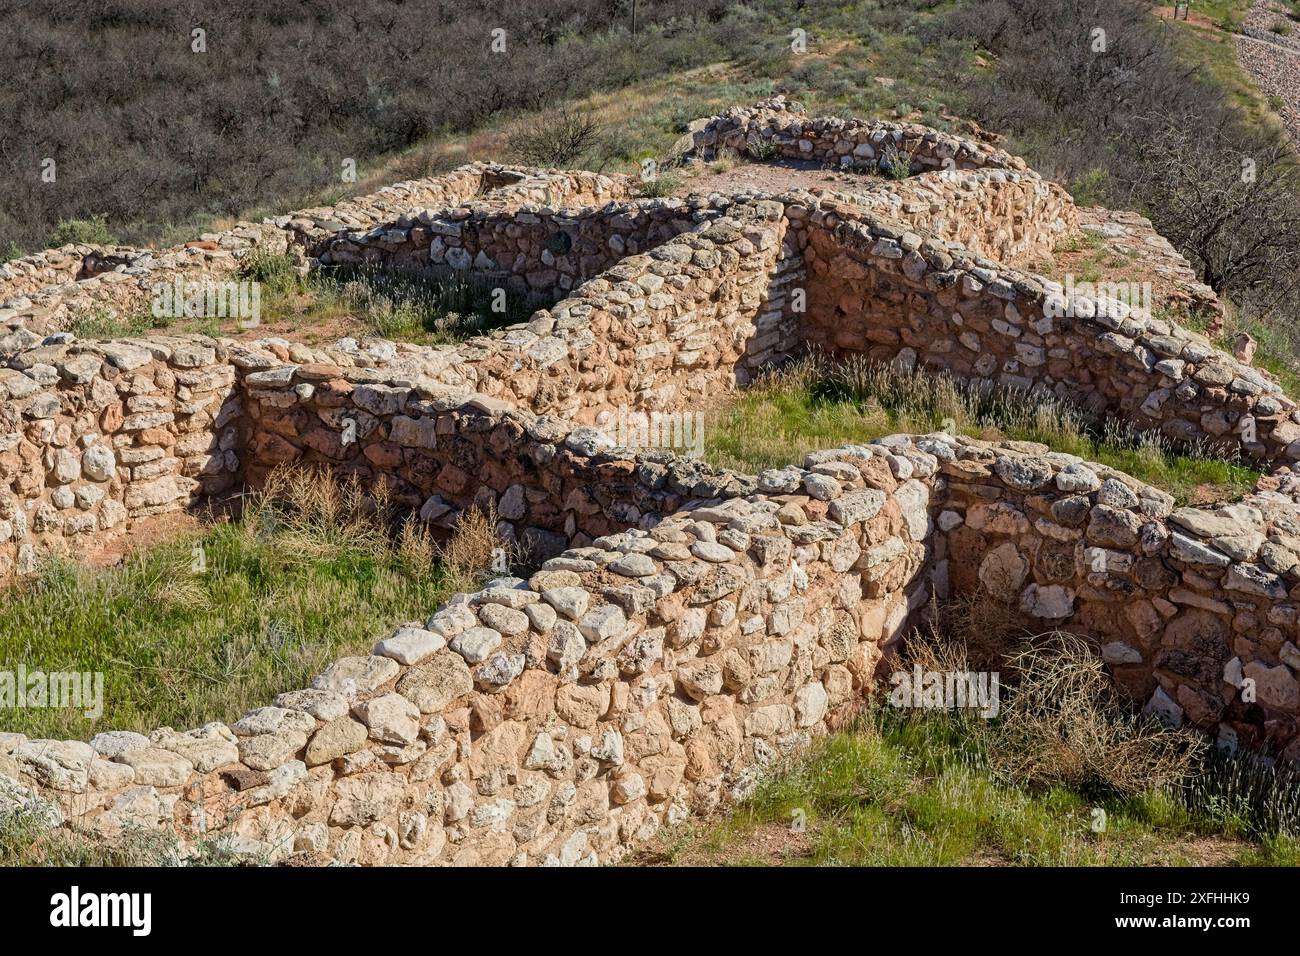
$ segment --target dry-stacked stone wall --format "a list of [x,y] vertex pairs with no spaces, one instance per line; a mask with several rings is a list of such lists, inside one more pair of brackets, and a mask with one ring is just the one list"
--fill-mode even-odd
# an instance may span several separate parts
[[529,578],[500,578],[378,638],[371,654],[347,658],[233,723],[141,734],[109,729],[88,742],[36,740],[0,732],[0,808],[23,804],[76,831],[111,840],[137,829],[169,831],[186,851],[209,839],[256,859],[429,864],[609,863],[662,827],[749,793],[764,769],[852,711],[930,598],[980,591],[1046,628],[1062,626],[1091,638],[1119,684],[1152,714],[1214,733],[1223,744],[1300,756],[1300,480],[1284,467],[1239,504],[1189,509],[1127,475],[1028,443],[989,444],[937,433],[813,453],[799,466],[743,476],[668,453],[621,450],[592,422],[609,409],[692,410],[808,344],[1063,396],[1185,442],[1205,441],[1269,464],[1300,458],[1300,418],[1274,382],[1192,334],[1106,299],[1088,300],[980,254],[1017,257],[1071,225],[1072,206],[1005,153],[906,126],[806,119],[778,103],[723,115],[695,139],[701,153],[758,137],[779,150],[853,166],[893,141],[927,171],[872,200],[812,193],[628,201],[626,180],[481,166],[261,225],[240,242],[276,241],[321,264],[346,261],[502,276],[560,300],[519,326],[439,349],[351,339],[320,349],[269,338],[246,344],[193,337],[114,342],[21,342],[0,364],[0,577],[30,569],[44,552],[69,545],[86,554],[131,519],[186,507],[195,496],[260,484],[278,466],[316,466],[379,487],[439,529],[471,507],[491,507],[528,562]]
[[[516,276],[518,287],[539,294],[558,295],[572,288],[575,281],[598,273],[647,240],[632,237],[629,245],[612,238],[605,223],[585,229],[599,207],[611,207],[631,194],[631,182],[627,177],[578,172],[553,172],[514,173],[516,180],[507,185],[497,185],[473,197],[423,208],[405,207],[396,218],[365,228],[332,233],[305,245],[321,265],[372,265],[381,267]],[[646,217],[623,228],[629,232],[652,230],[657,223]],[[660,229],[659,242],[684,227]],[[625,218],[636,220],[638,209],[625,210]],[[494,182],[505,180],[508,171],[498,170]],[[612,210],[600,218],[612,218]]]
[[509,288],[558,299],[582,282],[616,265],[623,257],[645,252],[721,213],[679,200],[643,200],[561,211],[530,205],[505,209],[496,203],[467,206],[439,215],[423,215],[394,222],[364,237],[334,237],[322,248],[319,257],[323,265],[366,264],[384,268],[466,273],[482,280],[502,279]]
[[[809,455],[804,468],[775,469],[748,480],[717,472],[712,479],[736,483],[707,500],[662,495],[642,456],[592,449],[588,435],[473,399],[437,419],[466,433],[513,437],[509,452],[531,458],[541,492],[523,506],[554,508],[568,472],[626,502],[638,495],[648,510],[618,517],[631,528],[602,535],[545,561],[529,579],[501,579],[383,637],[370,656],[343,658],[301,691],[290,691],[234,722],[186,732],[104,733],[88,744],[0,737],[8,798],[37,806],[83,831],[111,837],[135,827],[170,828],[187,846],[207,837],[264,860],[302,851],[318,861],[489,864],[609,862],[665,825],[748,793],[764,767],[826,729],[873,685],[878,666],[931,595],[981,589],[1040,623],[1090,635],[1118,680],[1163,719],[1206,727],[1226,745],[1268,745],[1296,757],[1300,620],[1290,593],[1300,582],[1300,485],[1262,493],[1223,509],[1175,509],[1169,496],[1116,472],[1024,443],[995,445],[941,435],[895,438]],[[586,505],[569,495],[561,509],[581,528]],[[540,462],[548,445],[568,463]]]
[[1078,232],[1079,217],[1069,193],[1027,167],[1023,160],[993,147],[913,124],[806,116],[802,107],[779,96],[750,107],[736,107],[714,118],[693,134],[692,156],[710,160],[727,151],[744,155],[805,161],[845,169],[884,173],[896,181],[854,197],[855,203],[939,240],[958,244],[971,251],[1009,263],[1047,259],[1060,241]]
[[128,520],[183,508],[198,498],[230,489],[239,470],[241,407],[235,389],[236,376],[220,345],[207,339],[161,339],[55,346],[25,351],[0,370],[0,581],[34,570],[39,559],[52,552],[85,555],[122,530]]
[[69,327],[75,316],[101,308],[120,316],[149,307],[159,285],[227,279],[238,270],[249,250],[258,249],[274,254],[296,252],[309,260],[336,243],[340,250],[335,261],[353,261],[342,250],[365,247],[386,248],[406,240],[413,225],[438,219],[469,204],[483,208],[477,197],[491,197],[487,206],[502,214],[528,205],[589,206],[627,198],[631,191],[629,178],[578,171],[566,172],[474,163],[436,177],[393,184],[370,194],[345,200],[331,207],[310,208],[256,223],[246,222],[177,247],[161,250],[71,245],[0,264],[0,356],[39,344],[46,335]]
[[13,259],[0,264],[0,302],[7,302],[18,297],[30,294],[49,286],[60,286],[86,276],[86,257],[97,253],[107,259],[138,255],[139,251],[125,247],[99,248],[87,244],[71,243],[57,248],[49,249],[25,257]]
[[1042,389],[1097,412],[1119,417],[1143,430],[1157,430],[1178,443],[1201,446],[1261,463],[1293,463],[1300,455],[1300,413],[1275,380],[1211,345],[1205,337],[1135,309],[1116,298],[1068,296],[1062,285],[938,243],[901,225],[828,200],[812,211],[800,236],[809,292],[809,308],[801,326],[806,340],[831,354],[863,353],[872,358],[949,370],[962,378],[992,381],[1023,390]]
[[[547,561],[527,580],[501,579],[383,637],[370,656],[343,658],[304,689],[286,693],[228,726],[213,723],[189,732],[103,733],[87,744],[0,736],[0,769],[14,777],[2,797],[36,806],[79,830],[111,838],[135,828],[172,830],[187,846],[214,837],[235,851],[271,861],[301,851],[320,861],[431,864],[586,864],[612,861],[661,827],[750,792],[763,767],[803,746],[868,689],[881,652],[900,636],[910,608],[926,599],[923,573],[929,529],[924,461],[917,456],[917,478],[899,481],[883,458],[854,458],[772,473],[757,480],[758,494],[698,501],[672,514],[644,515],[638,528],[602,536]],[[611,460],[614,471],[638,475],[636,460]]]
[[1091,638],[1118,684],[1149,712],[1172,724],[1188,723],[1215,735],[1225,747],[1266,748],[1294,762],[1300,758],[1300,482],[1291,474],[1235,504],[1207,507],[1176,507],[1173,498],[1120,472],[1028,443],[989,444],[941,435],[916,440],[900,437],[887,442],[895,449],[914,447],[938,457],[940,481],[932,501],[935,524],[933,583],[938,594],[984,592],[1017,608],[1043,629],[1059,626]]
[[[289,466],[321,467],[337,475],[358,477],[367,488],[383,482],[394,502],[416,512],[436,527],[451,528],[465,508],[491,509],[504,523],[500,530],[529,556],[533,564],[568,548],[675,511],[694,498],[731,497],[755,491],[756,480],[668,454],[647,454],[633,462],[613,452],[613,442],[605,433],[551,416],[537,416],[483,395],[427,382],[413,386],[356,381],[336,367],[280,365],[244,374],[244,400],[255,437],[247,454],[246,480],[256,486],[274,469]],[[235,358],[244,365],[250,356]]]
[[56,284],[45,285],[27,293],[11,295],[5,288],[0,290],[0,340],[0,357],[42,344],[48,336],[70,328],[76,317],[101,311],[119,316],[150,310],[159,286],[229,280],[240,267],[243,256],[256,247],[281,255],[290,249],[289,234],[273,226],[242,224],[226,232],[171,249],[155,251],[118,248],[108,250],[82,246],[64,247],[59,251],[67,261],[66,273],[72,269],[71,260],[84,249],[79,270]]
[[755,158],[803,159],[847,168],[889,171],[893,150],[908,160],[907,167],[894,173],[903,176],[944,169],[967,170],[1000,169],[1033,173],[1023,159],[982,143],[944,133],[918,124],[808,116],[801,105],[777,96],[750,106],[735,106],[711,119],[693,134],[693,152],[705,159],[715,159],[725,150]]

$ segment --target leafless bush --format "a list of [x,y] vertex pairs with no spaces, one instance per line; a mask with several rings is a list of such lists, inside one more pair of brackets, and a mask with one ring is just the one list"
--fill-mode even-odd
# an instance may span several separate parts
[[947,602],[926,630],[912,633],[905,643],[903,663],[933,673],[998,673],[1001,698],[996,719],[987,720],[972,711],[959,711],[954,717],[977,742],[991,771],[1009,784],[1032,787],[1066,786],[1088,792],[1138,793],[1146,790],[1186,785],[1190,771],[1204,756],[1206,742],[1194,732],[1170,729],[1135,713],[1133,703],[1122,696],[1087,640],[1063,630],[1034,635],[1005,605],[982,594]]
[[998,600],[982,588],[972,592],[956,595],[937,605],[937,617],[932,625],[927,639],[914,641],[919,647],[946,648],[949,655],[955,651],[964,665],[961,669],[1006,672],[1012,656],[1031,636],[1031,631],[1025,627],[1023,617],[1006,601]]
[[991,727],[988,755],[993,771],[1012,783],[1035,786],[1063,785],[1087,791],[1106,790],[1126,794],[1180,785],[1200,756],[1205,743],[1190,732],[1166,728],[1153,720],[1135,715],[1131,703],[1121,696],[1097,656],[1084,638],[1058,631],[1039,636],[1009,659],[1016,678],[996,725]]
[[524,165],[544,167],[567,167],[599,142],[601,126],[593,113],[577,109],[561,108],[521,121],[510,133],[507,140],[508,156]]

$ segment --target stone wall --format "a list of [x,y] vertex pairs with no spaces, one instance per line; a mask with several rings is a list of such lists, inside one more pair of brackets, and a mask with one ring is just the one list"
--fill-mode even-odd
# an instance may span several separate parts
[[[1044,629],[1060,626],[1093,638],[1118,682],[1161,718],[1214,731],[1225,746],[1270,746],[1296,759],[1300,622],[1291,593],[1300,586],[1300,480],[1221,509],[1175,509],[1169,496],[1116,472],[1024,443],[989,444],[945,435],[905,436],[809,455],[804,468],[781,468],[750,479],[714,472],[702,488],[665,493],[659,459],[596,449],[589,431],[500,409],[476,395],[432,418],[441,443],[429,472],[443,472],[471,433],[506,452],[481,486],[520,519],[599,530],[625,524],[549,559],[527,580],[499,579],[384,637],[371,656],[343,658],[303,690],[288,692],[235,722],[186,732],[104,733],[88,744],[0,736],[0,768],[15,778],[5,796],[45,808],[79,830],[111,837],[130,827],[171,828],[187,846],[204,837],[264,860],[299,852],[318,862],[496,864],[610,862],[666,824],[747,794],[764,767],[829,728],[874,686],[878,669],[929,597],[979,589],[1018,608]],[[605,514],[604,501],[640,501],[645,511]],[[1238,692],[1250,680],[1254,701]]]
[[[763,767],[804,745],[868,689],[881,651],[899,637],[909,609],[923,600],[927,484],[896,479],[883,458],[851,458],[766,475],[756,496],[690,502],[674,515],[643,515],[640,524],[654,527],[603,536],[546,562],[529,580],[502,579],[384,637],[371,656],[344,658],[323,672],[309,689],[288,692],[229,726],[214,723],[189,732],[104,733],[87,744],[0,736],[0,769],[16,778],[0,797],[42,806],[80,831],[112,838],[130,828],[171,828],[187,847],[204,837],[271,861],[298,850],[319,862],[497,864],[607,863],[666,824],[748,794]],[[638,475],[636,460],[608,461],[614,474]]]
[[349,198],[331,207],[315,207],[253,223],[244,221],[225,231],[206,234],[181,246],[160,250],[75,245],[49,250],[0,265],[0,330],[0,356],[37,345],[45,336],[68,328],[76,315],[102,308],[118,316],[148,308],[158,286],[179,280],[187,282],[228,279],[252,248],[278,254],[293,250],[310,259],[329,246],[386,248],[405,239],[419,222],[459,216],[469,208],[490,208],[500,214],[544,204],[581,207],[605,203],[631,195],[628,177],[473,163],[439,176],[393,184],[368,195]]
[[[776,158],[888,175],[890,179],[849,196],[827,195],[927,234],[935,240],[957,244],[975,253],[1011,263],[1049,259],[1056,244],[1079,232],[1079,217],[1071,196],[1059,185],[1043,179],[1019,158],[983,144],[912,124],[805,116],[802,107],[779,96],[754,106],[734,108],[712,119],[694,133],[691,155],[708,160],[727,150],[752,157]],[[906,169],[891,169],[890,159],[899,155],[907,157]]]
[[616,265],[623,257],[646,252],[722,213],[708,206],[704,211],[681,200],[639,200],[559,212],[535,206],[502,209],[496,204],[483,204],[440,216],[419,216],[405,226],[395,222],[371,237],[334,237],[319,250],[322,265],[366,264],[381,268],[464,273],[485,281],[498,280],[513,289],[555,299],[573,290],[577,285]]
[[[1267,486],[1239,503],[1201,508],[1175,508],[1172,497],[1112,469],[1027,443],[988,444],[941,435],[916,440],[900,437],[889,442],[893,449],[917,448],[938,457],[941,480],[931,503],[935,522],[933,582],[938,594],[984,591],[1020,610],[1042,631],[1057,626],[1091,638],[1117,683],[1149,712],[1172,724],[1187,723],[1214,735],[1227,748],[1267,749],[1293,762],[1300,757],[1300,480],[1292,475],[1266,482]],[[1251,694],[1242,693],[1247,679],[1254,684]]]
[[712,118],[693,133],[693,152],[704,159],[715,159],[724,149],[754,159],[774,158],[810,161],[849,169],[888,171],[891,147],[909,160],[907,168],[896,171],[895,176],[915,175],[934,170],[973,170],[996,169],[1032,172],[1023,159],[983,143],[945,133],[919,124],[831,117],[808,117],[802,106],[779,95],[753,105],[733,107]]
[[1300,453],[1300,416],[1274,382],[1186,331],[1103,299],[1066,299],[1059,286],[980,254],[1016,258],[1072,228],[1073,205],[1005,153],[906,126],[805,119],[777,104],[722,116],[696,141],[702,151],[756,134],[783,150],[872,161],[887,138],[939,169],[855,198],[815,193],[628,201],[626,180],[481,166],[269,222],[180,254],[226,261],[270,240],[323,264],[346,261],[502,276],[560,300],[522,324],[454,346],[155,338],[138,342],[22,344],[0,366],[0,578],[60,546],[88,552],[131,519],[187,506],[196,495],[259,485],[277,465],[313,465],[378,486],[440,529],[469,507],[492,505],[534,574],[496,580],[405,626],[229,726],[100,733],[89,743],[0,736],[0,805],[41,808],[55,823],[110,839],[136,827],[169,829],[186,848],[210,838],[257,859],[426,864],[611,862],[664,825],[749,793],[764,768],[851,712],[929,597],[982,591],[1044,628],[1064,627],[1091,638],[1119,684],[1152,713],[1215,733],[1222,743],[1300,756],[1300,479],[1284,467],[1238,505],[1175,509],[1171,497],[1115,471],[1026,443],[990,444],[939,434],[815,452],[800,466],[741,476],[666,453],[621,450],[589,423],[609,409],[694,410],[808,344],[1054,394],[1165,434],[1285,466]]
[[38,558],[50,553],[89,554],[121,530],[128,520],[185,507],[201,495],[221,492],[232,486],[240,467],[239,402],[234,392],[235,372],[218,344],[204,339],[157,339],[132,342],[61,345],[25,351],[0,370],[0,582],[35,569]]
[[755,480],[668,454],[647,454],[633,461],[612,452],[614,442],[600,431],[551,416],[538,416],[484,395],[427,382],[413,387],[353,382],[338,367],[289,365],[245,373],[244,400],[254,438],[247,453],[246,481],[257,487],[272,469],[288,466],[321,467],[338,476],[357,476],[368,489],[383,482],[393,501],[439,527],[452,528],[463,509],[493,509],[502,521],[501,532],[522,546],[533,566],[571,546],[583,546],[600,537],[680,509],[694,497],[731,497],[755,491]]
[[[686,221],[682,204],[663,203],[634,218],[621,211],[608,219],[611,237],[624,237],[622,222],[630,222],[650,248],[645,254],[628,254],[548,309],[537,311],[529,322],[465,344],[407,354],[400,359],[403,372],[475,390],[533,410],[591,423],[599,409],[623,406],[639,409],[697,409],[711,397],[749,379],[760,367],[790,354],[798,338],[786,312],[785,290],[800,266],[789,259],[781,204],[770,201],[729,205],[726,214],[705,216],[687,232],[675,234]],[[654,245],[661,229],[675,237]],[[533,285],[540,290],[553,279],[548,278]],[[550,277],[567,275],[551,267]],[[620,238],[625,252],[632,240]]]
[[881,361],[897,360],[951,371],[961,378],[996,382],[1024,390],[1041,389],[1098,413],[1117,417],[1142,430],[1158,430],[1174,441],[1266,464],[1295,462],[1300,454],[1300,413],[1274,380],[1211,345],[1205,337],[1139,311],[1114,298],[1067,297],[1059,284],[941,244],[899,225],[830,201],[811,211],[809,226],[798,233],[807,274],[809,308],[801,326],[805,340],[830,354],[861,353]]

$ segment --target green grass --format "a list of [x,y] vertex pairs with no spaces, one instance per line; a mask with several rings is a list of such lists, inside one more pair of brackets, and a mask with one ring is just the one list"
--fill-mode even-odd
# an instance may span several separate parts
[[448,277],[435,277],[406,272],[340,268],[311,276],[309,282],[313,292],[327,300],[334,297],[355,313],[376,336],[427,345],[453,343],[509,325],[527,321],[537,305],[535,300],[491,282],[458,273]]
[[[1032,790],[1004,782],[989,769],[976,735],[968,734],[964,718],[940,713],[917,714],[879,707],[847,731],[819,739],[802,759],[767,778],[749,800],[713,824],[667,833],[660,851],[666,861],[691,863],[886,866],[947,866],[981,864],[1040,866],[1204,865],[1208,858],[1219,864],[1279,866],[1300,863],[1300,841],[1290,832],[1250,833],[1237,830],[1211,805],[1182,792],[1150,791],[1132,796],[1084,794],[1064,786]],[[759,827],[792,827],[801,822],[806,830],[779,859],[755,856],[746,839]]]
[[[146,305],[120,315],[104,305],[96,307],[73,315],[68,329],[80,339],[104,339],[142,337],[152,332],[173,329],[177,323],[170,317],[155,317]],[[191,322],[184,330],[217,334],[214,321],[200,320]]]
[[817,362],[805,362],[777,375],[758,381],[713,415],[705,437],[705,458],[715,465],[750,472],[800,463],[809,451],[865,442],[894,433],[928,433],[944,429],[972,437],[1040,442],[1056,450],[1108,465],[1164,490],[1183,503],[1199,497],[1239,497],[1252,489],[1260,473],[1232,461],[1200,454],[1177,454],[1158,435],[1136,434],[1111,419],[1102,425],[1087,420],[1079,411],[1061,403],[1001,390],[985,390],[944,374],[929,372],[910,373],[854,361],[836,370]]
[[146,733],[159,726],[191,728],[212,720],[232,720],[253,706],[268,704],[277,693],[306,685],[325,665],[345,652],[367,651],[389,626],[426,617],[449,594],[466,587],[466,581],[435,563],[430,543],[405,525],[391,524],[388,518],[361,515],[346,496],[298,492],[254,499],[242,520],[218,525],[144,551],[117,568],[91,571],[61,560],[48,564],[33,582],[13,586],[0,597],[0,669],[103,672],[105,713],[96,722],[71,709],[16,709],[5,713],[3,729],[40,737],[86,739],[100,730],[129,729]]
[[315,327],[330,325],[335,333],[363,334],[424,345],[450,344],[528,319],[538,301],[487,280],[456,273],[449,276],[437,276],[409,271],[376,269],[371,267],[335,267],[302,274],[292,256],[255,253],[244,262],[243,275],[262,284],[262,325],[296,327],[310,335]]

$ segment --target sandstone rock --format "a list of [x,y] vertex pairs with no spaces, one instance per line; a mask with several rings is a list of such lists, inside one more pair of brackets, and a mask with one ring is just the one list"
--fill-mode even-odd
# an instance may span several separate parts
[[56,790],[78,793],[84,792],[88,786],[90,764],[96,754],[88,744],[76,742],[39,739],[32,739],[21,744],[12,751],[13,757],[25,771],[43,785]]
[[479,664],[501,645],[502,637],[499,632],[491,628],[479,626],[470,628],[451,639],[450,649],[461,655],[469,664]]
[[328,722],[335,720],[348,712],[348,702],[342,695],[332,691],[312,689],[305,689],[281,694],[275,700],[275,705],[282,708],[300,710],[320,720]]
[[989,551],[979,565],[978,577],[982,585],[995,597],[1006,600],[1012,600],[1018,597],[1022,585],[1029,569],[1029,564],[1012,542],[1005,542]]
[[288,730],[281,732],[240,738],[238,745],[240,758],[244,764],[255,770],[270,771],[286,763],[305,747],[307,740],[306,734],[296,730]]
[[345,657],[335,662],[313,681],[312,688],[336,693],[349,700],[377,689],[398,675],[400,667],[396,661],[386,657],[372,656],[368,657]]
[[335,784],[336,797],[329,814],[329,823],[334,826],[352,826],[368,824],[394,815],[398,810],[402,794],[402,786],[400,780],[391,775],[375,773],[343,778]]
[[308,767],[329,763],[335,759],[359,751],[366,745],[368,731],[365,725],[347,716],[343,716],[329,722],[319,729],[308,742],[305,754],[305,762]]
[[367,727],[372,738],[385,743],[404,745],[414,742],[419,734],[420,709],[406,697],[399,693],[389,693],[354,705],[352,709],[354,715]]
[[141,734],[128,731],[109,731],[97,734],[89,740],[90,746],[101,756],[110,759],[127,750],[138,750],[148,748],[150,739]]
[[184,785],[195,769],[191,762],[178,754],[158,748],[151,747],[137,750],[124,750],[113,759],[132,768],[137,783],[143,786],[162,787],[175,787]]
[[1255,682],[1256,697],[1258,701],[1268,707],[1287,712],[1293,712],[1300,703],[1300,684],[1288,668],[1282,664],[1271,666],[1261,661],[1253,660],[1246,664],[1243,669],[1244,676]]
[[440,713],[454,700],[473,690],[473,680],[469,669],[462,658],[455,653],[443,652],[437,654],[425,664],[413,668],[399,680],[396,686],[397,692],[412,702],[422,714]]
[[439,634],[414,626],[408,625],[399,628],[388,638],[375,645],[374,655],[391,658],[400,664],[411,665],[421,663],[446,646],[446,638]]

